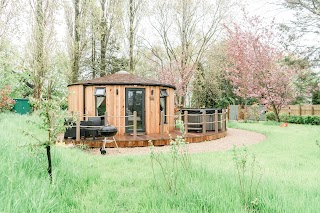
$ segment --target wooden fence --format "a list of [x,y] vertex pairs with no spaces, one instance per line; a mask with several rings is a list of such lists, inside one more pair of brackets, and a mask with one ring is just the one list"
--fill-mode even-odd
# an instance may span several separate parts
[[[286,113],[290,115],[296,115],[300,116],[315,115],[320,116],[320,105],[289,105],[287,106],[282,108],[280,112],[281,113]],[[250,106],[243,106],[243,108],[242,109],[240,105],[230,105],[228,108],[228,119],[231,120],[243,120],[245,117],[245,113],[249,111],[250,110]],[[263,110],[264,106],[260,106],[260,110],[261,112],[268,111],[272,111],[272,108],[269,107],[268,110]],[[260,120],[266,120],[263,112],[260,116]],[[247,119],[250,120],[250,118]]]
[[282,108],[280,112],[281,113],[287,113],[291,115],[305,116],[310,115],[315,115],[320,116],[320,105],[289,105],[287,106]]

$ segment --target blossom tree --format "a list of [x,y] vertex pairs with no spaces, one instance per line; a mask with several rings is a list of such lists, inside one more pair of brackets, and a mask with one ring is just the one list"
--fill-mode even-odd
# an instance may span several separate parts
[[183,107],[181,99],[181,97],[185,97],[187,95],[188,89],[190,82],[190,78],[191,80],[193,73],[194,75],[194,69],[191,65],[187,66],[184,66],[183,70],[182,68],[181,68],[179,63],[174,63],[174,62],[164,66],[158,67],[157,74],[158,80],[163,83],[168,84],[174,85],[176,88],[176,105],[180,107]]
[[292,100],[294,93],[293,80],[295,76],[295,69],[286,65],[283,61],[285,56],[283,51],[277,47],[276,37],[272,28],[263,26],[261,22],[258,18],[250,18],[245,25],[239,25],[235,24],[231,27],[227,27],[228,36],[227,41],[227,54],[231,63],[227,68],[227,76],[231,83],[236,88],[235,91],[236,95],[245,98],[255,98],[260,101],[261,104],[272,107],[278,121],[280,121],[279,117],[279,113],[282,107],[288,104]]

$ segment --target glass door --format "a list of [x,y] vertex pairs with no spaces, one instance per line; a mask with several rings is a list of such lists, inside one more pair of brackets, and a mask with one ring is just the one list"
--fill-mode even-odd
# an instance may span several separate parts
[[[125,99],[126,103],[125,104],[126,112],[126,116],[130,116],[131,117],[126,117],[125,124],[126,122],[126,126],[131,125],[133,125],[133,112],[136,111],[137,113],[137,131],[140,132],[145,132],[145,89],[141,88],[126,88],[126,95]],[[133,126],[131,127],[126,127],[126,133],[132,133],[133,131]]]

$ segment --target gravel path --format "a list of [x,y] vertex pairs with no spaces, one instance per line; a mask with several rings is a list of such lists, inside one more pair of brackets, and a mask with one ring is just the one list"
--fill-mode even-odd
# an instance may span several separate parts
[[[188,149],[190,153],[198,153],[218,151],[222,151],[232,149],[234,144],[238,147],[244,145],[248,145],[255,144],[262,141],[266,139],[266,136],[262,134],[254,132],[243,130],[228,128],[227,135],[226,137],[219,139],[205,142],[197,143],[192,143],[188,144]],[[119,153],[116,148],[107,148],[107,156],[131,155],[135,155],[148,154],[150,153],[150,147],[136,147],[132,148],[119,148]],[[160,147],[155,147],[155,151],[163,151],[165,152],[169,150],[169,146],[158,146]],[[90,152],[94,154],[100,155],[99,149],[92,149]]]

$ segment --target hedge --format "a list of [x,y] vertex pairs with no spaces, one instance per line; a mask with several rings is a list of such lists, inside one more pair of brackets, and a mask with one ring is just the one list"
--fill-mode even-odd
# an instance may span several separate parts
[[[309,116],[311,115],[306,116],[290,115],[286,113],[283,113],[279,115],[280,119],[281,122],[285,122],[297,124],[307,124],[316,125],[320,125],[320,117],[318,116]],[[276,121],[276,116],[274,112],[271,111],[266,113],[266,119],[272,121]]]
[[285,122],[297,124],[307,124],[316,125],[320,125],[320,117],[318,116],[309,116],[311,115],[305,116],[300,116],[294,115],[288,116],[290,115],[285,113],[280,115],[280,120],[281,122]]

